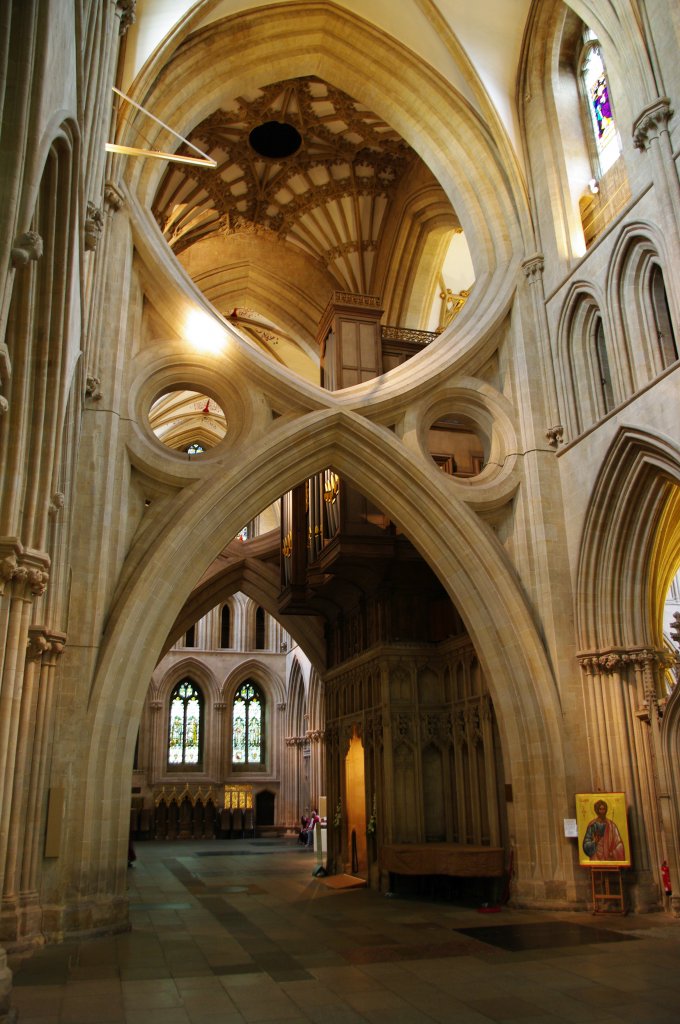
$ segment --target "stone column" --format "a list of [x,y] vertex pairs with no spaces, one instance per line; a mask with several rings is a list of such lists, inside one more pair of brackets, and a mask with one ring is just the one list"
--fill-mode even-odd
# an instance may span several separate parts
[[639,912],[655,909],[659,902],[658,865],[664,857],[672,856],[670,822],[667,830],[659,814],[659,799],[668,789],[663,773],[663,763],[658,735],[659,676],[668,657],[665,652],[641,647],[593,652],[579,659],[586,673],[587,688],[595,699],[589,701],[589,740],[591,748],[591,785],[594,791],[625,791],[629,806],[628,811],[633,849],[633,870],[636,876],[631,890],[635,908]]
[[24,838],[19,880],[19,909],[21,934],[29,936],[38,934],[40,926],[40,910],[38,900],[38,877],[46,798],[46,789],[52,746],[52,727],[55,699],[55,680],[58,661],[64,647],[66,637],[63,633],[37,629],[31,631],[31,650],[36,655],[37,687],[37,700],[25,815]]
[[26,836],[26,821],[29,792],[28,778],[34,755],[34,741],[38,684],[41,656],[49,646],[43,630],[29,629],[29,640],[24,670],[23,689],[20,709],[16,759],[11,805],[5,869],[0,916],[0,937],[5,941],[16,942],[19,937],[18,907],[19,867],[19,850]]
[[0,543],[0,646],[4,646],[0,668],[0,790],[0,881],[4,881],[11,808],[14,785],[18,736],[20,731],[25,661],[30,617],[34,597],[43,594],[47,584],[49,559],[44,555],[24,551],[18,541]]
[[310,797],[317,802],[320,796],[326,795],[325,784],[325,730],[321,729],[308,731],[307,736],[310,742]]

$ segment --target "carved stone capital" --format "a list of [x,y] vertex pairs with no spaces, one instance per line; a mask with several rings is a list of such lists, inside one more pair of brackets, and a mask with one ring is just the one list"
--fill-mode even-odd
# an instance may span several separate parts
[[544,257],[542,253],[537,253],[522,262],[522,269],[525,276],[530,282],[539,279],[543,273],[544,269]]
[[278,711],[282,712],[286,710],[286,702],[277,702],[276,706]]
[[647,150],[654,139],[658,137],[661,132],[668,129],[668,121],[673,114],[668,97],[660,97],[643,109],[633,124],[632,134],[635,148],[642,150]]
[[93,401],[98,401],[102,399],[101,383],[100,379],[95,376],[88,375],[86,378],[85,391],[85,396]]
[[228,702],[215,702],[213,706],[215,711],[221,713],[225,711],[228,707]]
[[137,0],[117,0],[116,5],[116,12],[120,18],[119,35],[124,36],[128,29],[136,21],[136,4]]
[[627,649],[611,649],[585,653],[578,656],[579,663],[588,674],[601,673],[609,674],[631,667],[651,671],[657,668],[665,669],[673,664],[673,656],[667,651],[644,647]]
[[6,414],[9,408],[9,404],[7,400],[4,396],[0,396],[0,417]]
[[113,182],[109,181],[105,182],[103,194],[105,206],[114,213],[119,211],[125,203],[124,196]]
[[34,630],[30,629],[27,644],[27,651],[26,656],[28,661],[39,661],[45,653],[50,650],[51,645],[43,630]]
[[163,706],[163,701],[156,699],[150,701],[149,704],[150,710],[155,713],[157,713],[162,710]]
[[11,257],[12,265],[16,268],[22,267],[26,265],[31,261],[36,261],[42,256],[43,250],[43,241],[41,237],[37,232],[31,231],[27,231],[15,239],[14,245],[11,251]]
[[84,247],[85,251],[94,251],[97,247],[103,228],[104,221],[102,211],[92,202],[88,200],[87,207],[87,212],[84,227]]
[[42,596],[46,590],[49,579],[49,573],[43,569],[31,568],[27,568],[27,577],[31,592],[35,596]]
[[41,596],[45,592],[49,578],[49,560],[35,552],[24,552],[20,546],[12,550],[5,549],[4,557],[0,558],[0,594],[4,593],[6,586],[10,584],[20,587],[27,587],[32,596]]
[[554,448],[558,448],[563,441],[564,427],[560,424],[548,428],[545,435],[549,445]]

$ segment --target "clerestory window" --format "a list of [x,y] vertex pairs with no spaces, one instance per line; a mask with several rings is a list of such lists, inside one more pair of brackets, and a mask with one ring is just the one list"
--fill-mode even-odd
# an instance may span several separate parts
[[621,152],[619,134],[616,127],[608,78],[600,45],[590,30],[586,30],[586,41],[581,60],[581,82],[590,130],[590,136],[592,141],[593,175],[595,179],[601,178],[618,159]]

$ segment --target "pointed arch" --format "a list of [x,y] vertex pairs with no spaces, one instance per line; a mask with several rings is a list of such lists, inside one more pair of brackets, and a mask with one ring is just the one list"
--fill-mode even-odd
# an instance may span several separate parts
[[576,437],[612,409],[616,401],[616,394],[612,380],[610,349],[601,300],[595,289],[583,282],[575,282],[568,294],[562,310],[558,327],[558,357],[556,364],[559,377],[559,398],[569,438]]
[[623,425],[610,446],[590,502],[584,525],[576,588],[578,596],[576,611],[577,643],[582,651],[634,647],[642,645],[659,646],[652,573],[657,535],[664,511],[680,481],[680,448],[675,440]]
[[[666,243],[655,226],[643,221],[637,221],[626,225],[619,235],[612,255],[607,285],[607,299],[615,324],[616,333],[622,340],[621,380],[627,396],[638,391],[677,359],[677,332],[673,329],[677,322],[677,298],[673,287],[663,269],[669,265]],[[665,352],[659,336],[661,325],[659,319],[661,298],[666,301],[670,345],[674,350],[672,359],[670,348]]]

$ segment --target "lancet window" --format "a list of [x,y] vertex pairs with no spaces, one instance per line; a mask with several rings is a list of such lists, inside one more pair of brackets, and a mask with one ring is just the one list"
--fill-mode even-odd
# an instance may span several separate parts
[[264,704],[262,694],[252,681],[248,680],[239,687],[234,697],[232,717],[232,760],[235,765],[259,765],[263,763],[263,738]]
[[620,143],[613,113],[609,82],[599,42],[587,31],[587,39],[581,63],[581,83],[588,114],[594,151],[594,178],[600,178],[616,161],[620,154]]
[[203,710],[203,700],[201,692],[190,679],[184,679],[174,688],[170,700],[169,721],[168,766],[179,769],[197,769],[201,767],[202,756]]

